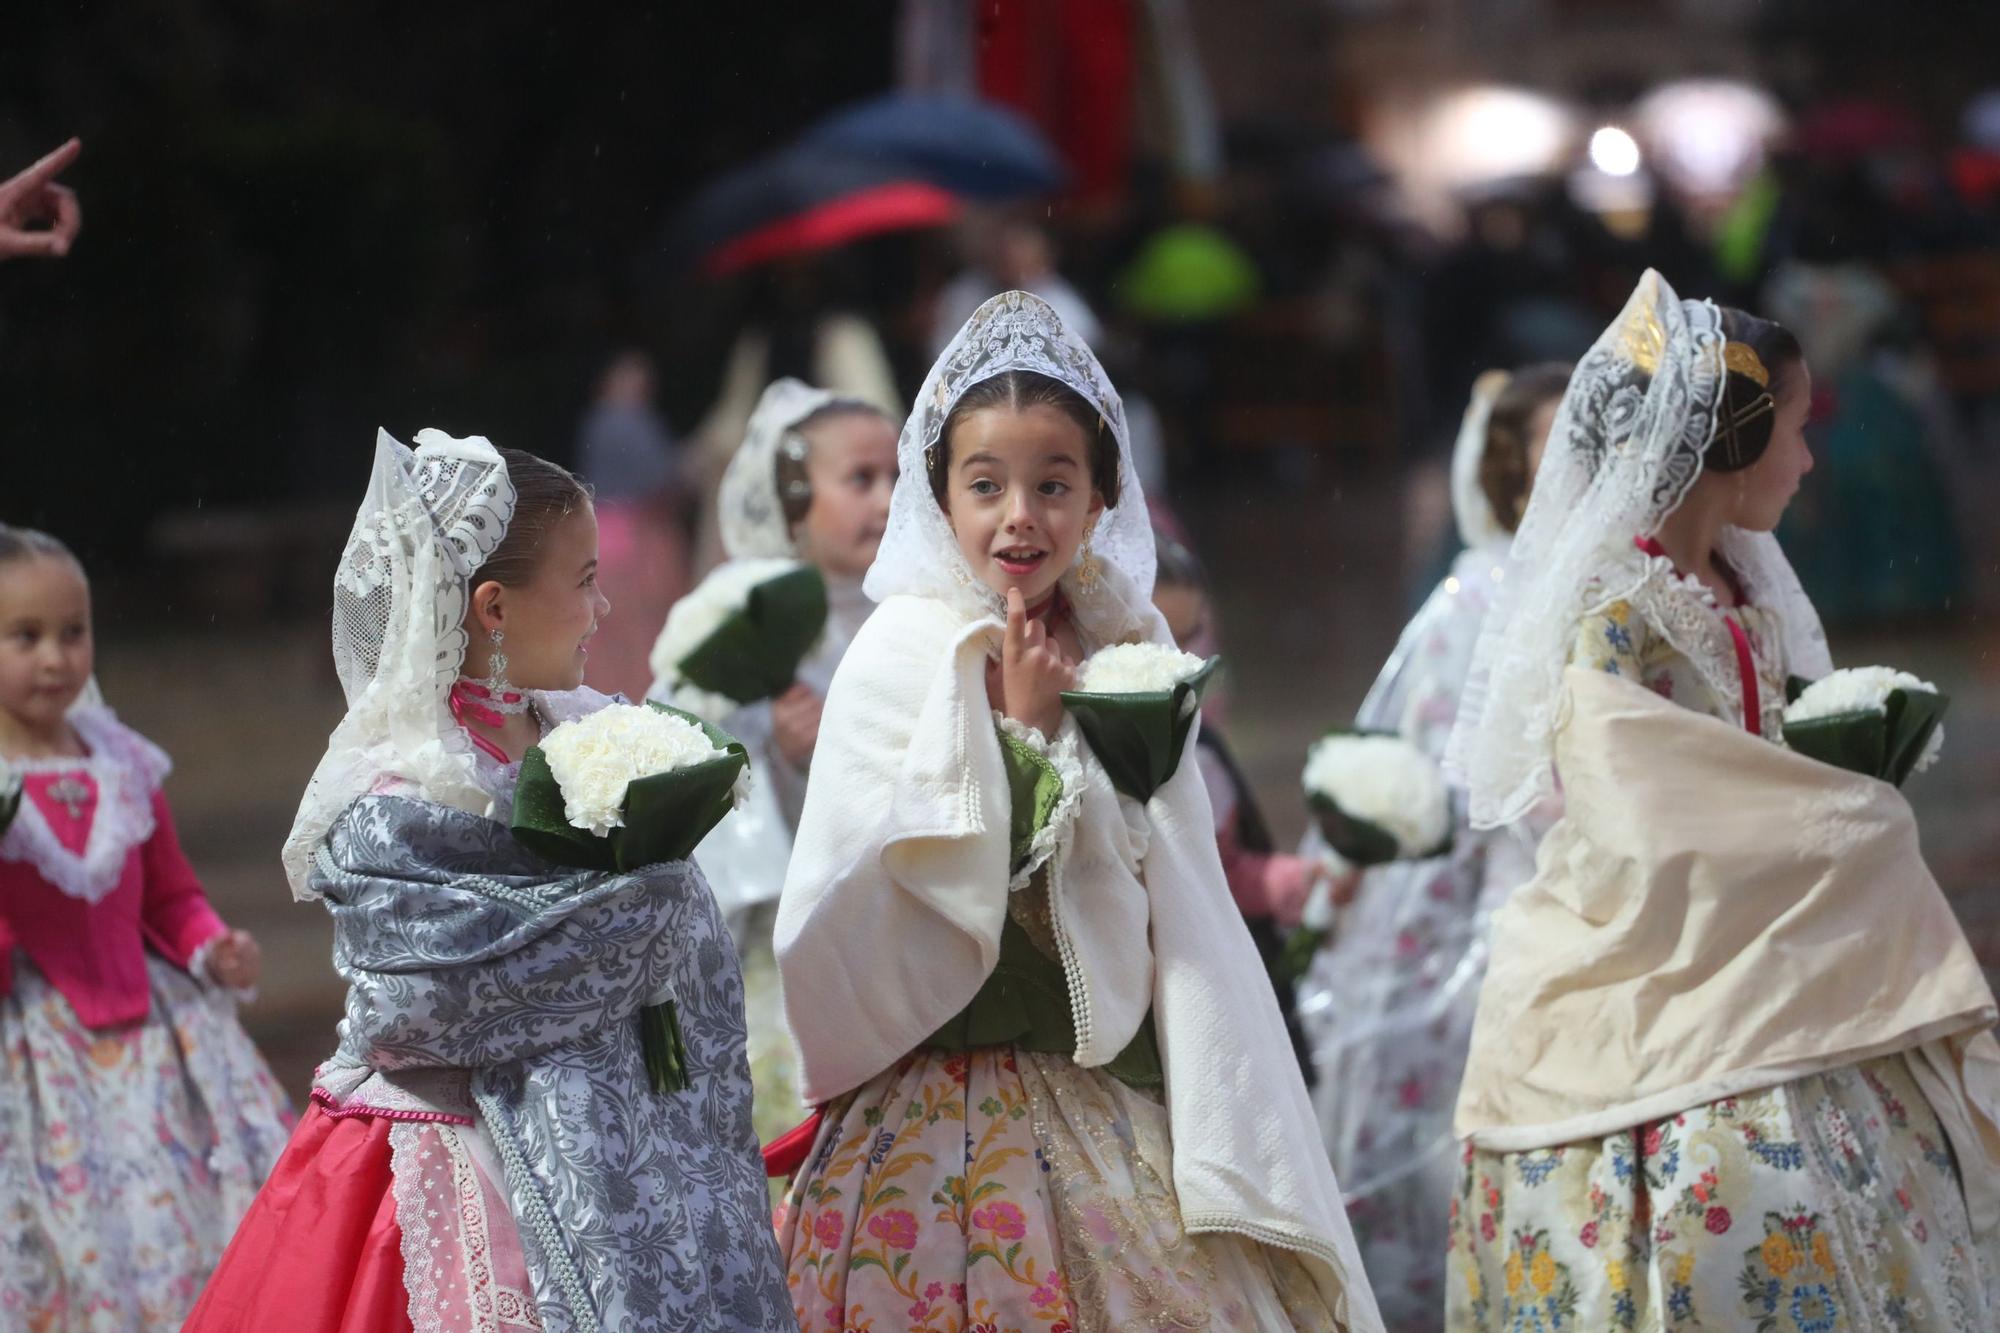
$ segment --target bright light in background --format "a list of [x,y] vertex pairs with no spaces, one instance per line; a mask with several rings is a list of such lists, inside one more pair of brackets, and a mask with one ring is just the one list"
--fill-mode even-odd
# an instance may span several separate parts
[[1663,85],[1645,97],[1635,108],[1634,123],[1650,149],[1656,169],[1681,189],[1703,195],[1726,195],[1736,190],[1764,164],[1767,144],[1783,130],[1786,118],[1775,99],[1759,87],[1726,80],[1687,80]]
[[1485,87],[1466,90],[1441,100],[1431,111],[1423,132],[1427,165],[1451,186],[1466,186],[1515,177],[1545,174],[1554,171],[1573,139],[1574,127],[1569,113],[1552,98],[1520,88]]
[[1640,152],[1638,144],[1631,134],[1617,126],[1603,126],[1595,131],[1590,139],[1588,152],[1592,165],[1609,176],[1624,177],[1634,174],[1640,166]]

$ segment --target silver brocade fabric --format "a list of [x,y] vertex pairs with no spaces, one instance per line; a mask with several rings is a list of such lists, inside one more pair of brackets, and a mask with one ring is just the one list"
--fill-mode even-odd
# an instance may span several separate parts
[[[529,854],[499,823],[425,801],[379,794],[358,799],[340,817],[315,860],[312,879],[335,919],[335,965],[349,987],[337,1062],[383,1070],[468,1068],[481,1119],[506,1170],[509,1207],[520,1229],[543,1325],[551,1333],[609,1330],[787,1330],[795,1328],[772,1229],[763,1170],[752,1128],[741,978],[734,950],[707,884],[691,862],[663,864],[625,875],[566,872]],[[690,1089],[657,1095],[646,1082],[635,1012],[672,996],[687,1047]]]

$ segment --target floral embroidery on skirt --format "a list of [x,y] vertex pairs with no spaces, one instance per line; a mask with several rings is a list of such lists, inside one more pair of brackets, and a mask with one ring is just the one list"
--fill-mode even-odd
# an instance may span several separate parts
[[1448,1327],[1454,1331],[1744,1328],[1761,1333],[1857,1333],[1861,1330],[1991,1330],[2000,1310],[1987,1286],[1998,1256],[1976,1253],[1957,1165],[1935,1114],[1899,1054],[1811,1076],[1762,1092],[1719,1101],[1609,1138],[1518,1154],[1467,1149],[1452,1210]]
[[0,1316],[0,1328],[177,1330],[288,1137],[292,1115],[269,1070],[236,1019],[232,1003],[157,956],[146,956],[151,1011],[139,1022],[96,1031],[84,1026],[67,1001],[24,955],[16,954],[13,992],[0,1000]]
[[808,1333],[903,1330],[925,1333],[1100,1333],[1144,1329],[1334,1329],[1336,1324],[1301,1258],[1235,1237],[1188,1234],[1172,1190],[1166,1110],[1159,1099],[1060,1057],[995,1047],[960,1054],[918,1052],[829,1107],[819,1138],[779,1212],[779,1232],[796,1313]]

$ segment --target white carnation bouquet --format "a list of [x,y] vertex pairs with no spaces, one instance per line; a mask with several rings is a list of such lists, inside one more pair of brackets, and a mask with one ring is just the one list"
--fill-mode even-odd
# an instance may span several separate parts
[[1449,847],[1452,823],[1450,789],[1437,762],[1419,748],[1398,735],[1334,730],[1310,747],[1302,779],[1306,798],[1329,845],[1344,859],[1359,866],[1437,855]]
[[649,659],[655,678],[652,694],[711,721],[720,721],[738,707],[780,694],[792,684],[800,664],[824,631],[827,609],[824,579],[813,564],[786,558],[732,560],[718,567],[672,607]]
[[1176,772],[1202,698],[1219,667],[1220,658],[1204,659],[1160,643],[1136,643],[1107,646],[1086,659],[1079,670],[1076,688],[1061,695],[1064,703],[1118,791],[1144,803]]
[[667,706],[614,704],[550,730],[523,758],[511,825],[516,838],[547,859],[587,869],[628,871],[647,864],[686,859],[709,830],[747,794],[748,766],[744,746],[706,722]]
[[1790,702],[1784,713],[1784,741],[1791,749],[1827,763],[1900,786],[1911,773],[1924,771],[1936,761],[1943,744],[1942,719],[1950,700],[1932,684],[1906,672],[1879,666],[1839,669],[1811,684],[1794,679],[1789,689]]

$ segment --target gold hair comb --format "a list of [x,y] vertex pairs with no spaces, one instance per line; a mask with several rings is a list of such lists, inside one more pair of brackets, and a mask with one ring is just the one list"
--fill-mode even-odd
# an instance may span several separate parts
[[1768,371],[1755,350],[1749,344],[1737,341],[1726,341],[1723,350],[1723,358],[1726,369],[1744,376],[1763,388],[1768,389],[1770,377]]

